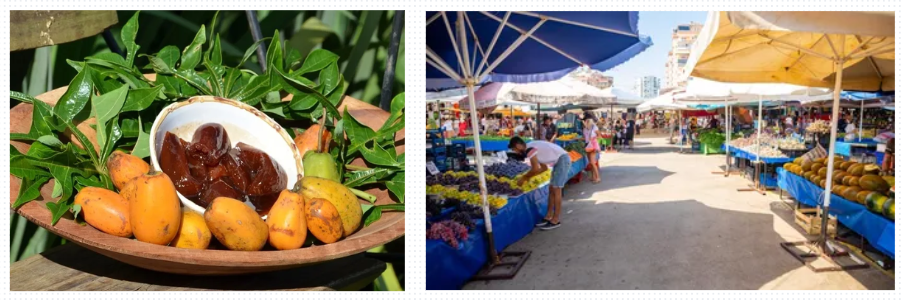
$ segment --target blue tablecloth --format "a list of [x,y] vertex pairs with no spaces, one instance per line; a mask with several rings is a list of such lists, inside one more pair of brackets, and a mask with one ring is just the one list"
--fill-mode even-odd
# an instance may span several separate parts
[[[583,157],[578,160],[574,162],[571,163],[571,166],[567,176],[568,176],[568,180],[574,177],[578,174],[583,170],[585,169],[588,164],[588,159],[585,157]],[[595,154],[598,155],[598,153]]]
[[[880,215],[871,212],[863,205],[845,199],[836,195],[832,195],[829,213],[837,216],[839,222],[868,240],[872,246],[888,256],[894,259],[895,245],[895,226],[893,222]],[[802,204],[813,206],[822,205],[825,190],[805,179],[778,167],[778,186],[787,192]]]
[[[494,140],[492,141],[488,141],[480,140],[481,146],[482,151],[486,152],[503,151],[507,151],[509,142],[507,141],[498,141]],[[467,148],[475,148],[475,140],[469,140],[451,139],[452,144],[463,144]]]
[[[476,220],[477,227],[470,231],[467,241],[463,241],[458,248],[454,248],[440,240],[426,240],[427,263],[427,290],[455,290],[460,288],[486,264],[488,251],[488,241],[486,237],[484,220]],[[492,219],[496,250],[500,252],[510,245],[528,235],[534,228],[534,224],[540,221],[547,212],[548,185],[517,197],[508,198],[508,202]]]
[[851,157],[852,145],[850,144],[865,144],[868,148],[872,147],[876,147],[878,143],[872,139],[862,139],[860,140],[856,139],[851,141],[845,142],[843,138],[838,138],[835,144],[835,153],[841,155],[848,157]]
[[[748,152],[732,146],[730,146],[729,151],[732,157],[750,160],[751,161],[756,161],[756,155],[752,153]],[[761,157],[760,160],[765,163],[770,164],[780,164],[785,163],[792,162],[793,158],[777,158]],[[722,149],[726,149],[726,145],[722,145]]]

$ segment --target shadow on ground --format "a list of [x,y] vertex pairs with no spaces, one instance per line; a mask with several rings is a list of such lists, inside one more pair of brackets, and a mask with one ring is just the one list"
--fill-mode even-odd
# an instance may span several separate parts
[[535,232],[513,246],[513,250],[532,249],[532,256],[515,279],[489,282],[473,282],[467,285],[467,289],[738,289],[756,289],[782,275],[801,266],[793,257],[783,251],[778,245],[783,239],[774,230],[773,216],[711,208],[695,200],[648,203],[625,203],[609,202],[598,204],[593,201],[582,200],[564,205],[568,214],[562,218],[562,227],[551,231]]
[[[579,195],[572,195],[572,193],[565,194],[565,198],[570,199],[584,199],[590,197],[594,192],[636,186],[659,184],[666,178],[674,174],[673,172],[663,170],[654,166],[606,166],[602,165],[600,171],[602,183],[591,185],[592,192],[581,191]],[[568,192],[569,185],[564,187],[564,191]],[[589,176],[584,171],[584,177]]]

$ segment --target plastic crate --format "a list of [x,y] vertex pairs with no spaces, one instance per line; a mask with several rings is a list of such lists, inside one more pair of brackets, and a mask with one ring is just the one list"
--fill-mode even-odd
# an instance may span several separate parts
[[443,156],[447,156],[448,152],[447,147],[441,146],[437,147],[433,146],[433,147],[426,150],[428,156],[429,155],[434,157]]

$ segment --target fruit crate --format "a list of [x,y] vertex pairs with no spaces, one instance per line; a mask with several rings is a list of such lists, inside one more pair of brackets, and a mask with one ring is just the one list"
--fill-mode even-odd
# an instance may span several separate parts
[[701,146],[701,151],[704,155],[719,154],[723,154],[725,153],[724,149],[717,147],[711,146],[707,144],[702,143]]
[[[822,214],[820,207],[815,208],[797,208],[795,211],[795,223],[801,227],[808,235],[820,235],[821,230]],[[829,236],[834,237],[836,236],[837,220],[835,216],[829,216],[828,223],[827,232]]]
[[427,155],[429,155],[435,157],[443,156],[447,156],[448,154],[447,147],[441,146],[437,147],[433,146],[434,147],[426,149]]

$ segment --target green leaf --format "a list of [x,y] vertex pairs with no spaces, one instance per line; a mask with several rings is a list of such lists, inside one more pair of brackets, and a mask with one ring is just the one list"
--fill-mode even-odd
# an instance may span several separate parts
[[324,87],[323,95],[329,95],[334,89],[340,85],[341,79],[340,80],[341,75],[339,71],[337,63],[332,63],[325,68],[320,71],[319,81]]
[[98,96],[94,96],[91,98],[93,115],[97,118],[98,122],[102,124],[107,121],[118,115],[126,100],[126,97],[129,91],[127,85],[123,85],[112,92]]
[[350,82],[359,81],[357,75],[359,65],[369,69],[366,64],[362,63],[364,55],[370,48],[369,46],[375,32],[379,27],[379,22],[381,18],[383,11],[362,11],[361,20],[355,31],[355,35],[352,41],[354,46],[347,58],[347,65],[343,68]]
[[405,94],[402,92],[394,97],[391,102],[390,109],[390,116],[387,121],[391,121],[396,118],[400,117],[404,113],[405,103]]
[[28,134],[11,134],[11,140],[27,140],[32,141],[47,135],[53,135],[53,130],[51,126],[47,121],[54,119],[51,113],[52,109],[44,102],[27,95],[19,92],[11,91],[10,94],[12,99],[18,100],[24,102],[33,104],[32,117],[32,124]]
[[342,75],[339,74],[339,83],[337,88],[333,90],[327,97],[330,103],[336,106],[340,103],[349,85]]
[[38,138],[37,137],[37,141],[47,146],[52,147],[61,147],[63,144],[56,136],[52,135],[44,135]]
[[215,65],[222,65],[222,52],[221,48],[220,35],[217,33],[214,41],[213,42],[212,48],[210,51],[210,62]]
[[343,121],[346,121],[344,125],[346,133],[350,142],[348,149],[348,154],[352,154],[357,151],[362,147],[364,147],[366,143],[372,141],[375,137],[375,131],[368,127],[360,123],[345,109],[344,117]]
[[349,171],[344,174],[345,180],[343,184],[347,187],[356,187],[367,184],[374,183],[386,175],[396,171],[395,169],[378,167],[366,170],[358,171]]
[[296,94],[298,95],[293,95],[292,99],[288,105],[291,110],[300,111],[307,110],[314,107],[317,103],[317,98],[310,94]]
[[123,27],[121,31],[120,37],[126,49],[126,54],[125,65],[130,66],[134,65],[135,56],[137,52],[140,47],[135,43],[135,40],[137,33],[139,25],[138,18],[140,12],[136,12],[126,23]]
[[71,207],[70,211],[73,213],[73,217],[78,219],[78,215],[82,212],[81,205],[75,204],[74,203]]
[[83,68],[85,64],[84,62],[75,61],[68,59],[66,59],[67,64],[71,66],[72,67],[77,71],[75,72],[80,72]]
[[292,74],[301,75],[312,72],[318,71],[326,67],[330,64],[337,62],[339,57],[335,54],[330,51],[323,49],[318,49],[312,51],[307,57],[304,61],[303,66]]
[[287,69],[291,69],[293,63],[298,61],[302,59],[303,55],[296,49],[292,48],[290,48],[288,43],[286,43],[286,49],[288,49],[288,53],[287,53],[285,62],[287,64],[285,68]]
[[58,198],[62,195],[62,191],[61,182],[54,182],[54,185],[51,196],[53,198]]
[[269,37],[266,37],[268,38],[263,38],[255,42],[248,48],[244,54],[242,59],[240,63],[235,67],[238,68],[242,67],[247,60],[256,52],[256,50],[260,45],[262,43],[273,38]]
[[65,122],[69,122],[84,109],[93,92],[93,84],[91,80],[90,73],[91,68],[87,65],[77,74],[70,83],[66,92],[60,98],[53,109],[55,115]]
[[23,179],[21,183],[18,196],[13,204],[12,208],[16,209],[21,206],[28,202],[32,201],[40,197],[40,188],[51,179],[49,176],[41,176],[34,180],[28,179]]
[[200,91],[205,95],[213,95],[210,89],[207,85],[206,80],[201,77],[193,70],[180,70],[176,72],[176,77],[188,83],[192,87]]
[[212,92],[214,96],[225,97],[223,86],[224,85],[222,75],[222,66],[215,66],[209,61],[205,61],[203,64],[207,70],[210,77],[209,82]]
[[29,148],[26,154],[29,158],[43,160],[52,158],[57,155],[61,153],[60,151],[52,148],[39,142],[34,142]]
[[277,29],[273,35],[273,39],[268,48],[266,56],[266,62],[267,74],[272,74],[274,70],[279,71],[283,71],[283,59],[281,42],[279,32]]
[[220,11],[216,11],[212,20],[211,23],[209,39],[208,43],[210,46],[204,54],[204,61],[209,61],[215,65],[221,65],[222,61],[221,46],[219,40],[219,35],[216,31],[217,20],[218,20]]
[[182,86],[189,87],[191,86],[185,82],[185,81],[174,76],[164,75],[157,75],[156,81],[154,82],[157,87],[162,86],[164,95],[168,98],[172,99],[183,98],[187,96],[182,91]]
[[[286,44],[286,48],[294,49],[298,50],[301,56],[312,54],[311,50],[320,45],[330,36],[335,35],[340,35],[341,33],[335,31],[316,17],[310,17],[305,20],[298,31],[294,33]],[[288,62],[292,68],[293,68],[297,60],[293,60]],[[327,65],[327,64],[317,69],[311,69],[310,72],[319,70]]]
[[[110,126],[104,126],[108,129],[104,132],[108,135],[104,138],[105,142],[101,147],[102,151],[101,152],[100,162],[105,165],[107,162],[108,157],[109,157],[114,149],[116,142],[122,137],[122,133],[120,127],[119,128],[118,116],[116,116],[107,123]],[[100,140],[99,136],[97,140]]]
[[[389,210],[404,211],[404,204],[389,204],[387,205],[380,205],[368,207],[365,207],[364,214],[365,219],[364,224],[365,227],[377,221],[381,218],[381,215],[384,210]],[[361,206],[364,208],[365,204]]]
[[155,56],[160,59],[170,70],[175,70],[178,62],[180,58],[180,53],[178,47],[173,45],[169,45],[162,48]]
[[184,49],[181,58],[181,63],[179,67],[178,66],[178,71],[186,71],[193,70],[201,61],[201,52],[203,44],[206,40],[205,29],[204,25],[201,25],[199,30],[193,40],[193,42]]
[[135,146],[131,152],[132,155],[141,158],[145,158],[150,156],[150,151],[149,147],[150,145],[149,134],[143,130],[143,126],[140,116],[138,119],[138,127],[139,131],[137,140]]
[[240,78],[241,74],[240,70],[236,68],[226,68],[226,75],[224,79],[223,92],[225,93],[225,97],[231,98],[233,93],[233,88],[236,83]]
[[327,99],[314,89],[307,86],[301,83],[301,82],[290,77],[279,71],[279,73],[286,84],[287,85],[283,85],[283,88],[290,93],[295,94],[304,94],[311,95],[316,98],[317,101],[325,107],[329,113],[333,117],[340,119],[340,114],[335,106]]
[[127,96],[123,105],[120,112],[141,111],[149,107],[157,97],[161,91],[164,91],[164,83],[151,88],[142,88],[129,90]]
[[175,69],[170,65],[169,65],[161,58],[151,55],[143,55],[143,54],[139,56],[147,57],[151,64],[153,68],[154,72],[160,75],[170,75],[175,73]]
[[268,103],[273,104],[282,103],[282,100],[281,100],[279,91],[274,91],[267,93],[265,96],[265,102]]
[[99,53],[92,56],[85,57],[85,61],[92,61],[96,63],[102,64],[106,66],[116,66],[127,69],[131,68],[123,57],[115,53]]
[[11,156],[10,161],[10,173],[15,176],[21,179],[26,180],[26,179],[31,180],[39,179],[41,177],[48,177],[51,175],[48,171],[34,165],[32,163],[27,157],[23,156]]
[[59,220],[63,216],[69,211],[69,203],[61,200],[57,202],[47,202],[45,205],[50,211],[52,215],[52,220],[51,225],[55,225]]
[[235,96],[235,100],[242,101],[248,101],[257,99],[262,97],[269,92],[271,87],[270,82],[270,78],[264,75],[252,76],[247,85]]
[[360,151],[366,161],[377,165],[388,166],[398,166],[401,164],[396,161],[394,153],[394,148],[391,148],[391,151],[387,150],[383,148],[378,144],[374,144],[372,149],[368,148],[364,145],[360,145]]
[[404,184],[405,178],[405,172],[399,172],[393,176],[391,180],[385,182],[386,187],[398,198],[400,203],[404,203],[405,195],[405,188]]
[[[285,118],[286,117],[284,113],[284,104],[282,103],[277,103],[263,102],[262,105],[262,111],[268,113],[277,115],[283,118]],[[273,93],[277,93],[279,92],[275,92]]]
[[[76,126],[70,122],[65,122],[65,126],[69,128],[75,136],[79,143],[81,143],[84,148],[94,164],[100,165],[99,157],[96,153],[93,143],[89,140],[87,138],[80,130],[78,130]],[[69,146],[73,146],[70,142]]]

